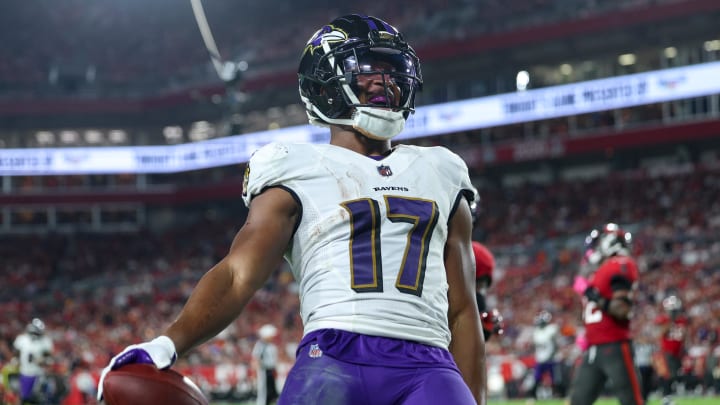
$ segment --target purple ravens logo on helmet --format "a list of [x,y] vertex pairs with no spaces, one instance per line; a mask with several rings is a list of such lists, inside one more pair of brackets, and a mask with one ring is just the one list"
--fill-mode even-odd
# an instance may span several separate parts
[[307,43],[306,48],[308,50],[312,53],[316,48],[323,46],[323,42],[331,43],[342,42],[348,39],[348,36],[346,32],[342,30],[331,25],[325,25],[315,33]]

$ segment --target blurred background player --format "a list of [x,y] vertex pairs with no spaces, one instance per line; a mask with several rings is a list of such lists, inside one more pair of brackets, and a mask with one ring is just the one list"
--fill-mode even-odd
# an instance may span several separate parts
[[688,324],[688,320],[683,314],[683,309],[682,302],[678,296],[674,295],[670,295],[662,300],[662,306],[664,313],[659,314],[655,321],[659,328],[658,333],[659,337],[660,355],[657,359],[658,376],[663,395],[663,404],[668,405],[673,403],[671,396],[676,390],[676,386],[679,381],[679,374],[682,364],[682,359],[685,352],[685,343],[687,335]]
[[559,326],[552,322],[552,314],[545,309],[536,315],[534,322],[535,326],[533,332],[532,340],[534,348],[535,363],[534,370],[534,383],[532,393],[534,399],[538,399],[538,389],[543,385],[545,376],[549,376],[551,392],[554,388],[557,380],[555,376],[558,371],[556,368],[557,365],[555,359],[558,349]]
[[278,347],[274,344],[273,340],[277,335],[277,328],[270,324],[265,324],[257,331],[258,339],[252,350],[253,364],[256,371],[256,376],[257,405],[268,405],[275,402],[278,397],[278,392],[276,382],[276,377],[278,357]]
[[641,332],[639,335],[634,337],[634,342],[633,346],[634,352],[634,360],[640,374],[642,387],[642,393],[644,401],[647,403],[649,395],[653,390],[655,385],[654,378],[655,374],[653,368],[653,358],[657,350],[657,346],[650,335]]
[[643,405],[643,401],[639,373],[634,364],[630,326],[631,312],[633,308],[633,294],[638,281],[638,269],[636,263],[630,256],[631,234],[621,229],[617,224],[609,223],[600,229],[593,230],[586,239],[586,252],[585,257],[589,265],[597,267],[588,280],[588,285],[584,292],[583,307],[583,319],[588,347],[575,374],[571,388],[570,399],[571,405],[590,405],[597,399],[608,381],[612,381],[612,390],[622,405]]
[[177,358],[220,332],[235,319],[285,256],[299,285],[304,335],[278,401],[282,404],[365,404],[368,390],[373,393],[373,404],[431,404],[443,402],[458,405],[484,403],[486,397],[485,350],[477,306],[473,296],[471,201],[475,198],[466,163],[458,156],[441,147],[391,146],[390,139],[399,134],[414,106],[414,98],[422,83],[418,57],[400,33],[386,21],[363,15],[347,15],[319,28],[306,44],[298,71],[301,98],[311,123],[330,128],[330,145],[271,143],[254,153],[246,170],[243,198],[250,211],[227,254],[198,283],[177,319],[156,340],[126,347],[102,372],[134,362],[152,363],[161,369],[172,365]]
[[27,326],[25,332],[17,336],[13,344],[14,348],[17,352],[19,360],[19,378],[20,398],[23,404],[39,404],[46,403],[49,392],[45,392],[44,386],[49,367],[52,361],[53,343],[50,337],[46,335],[45,326],[44,322],[38,318],[34,318]]
[[495,308],[490,311],[487,307],[487,303],[486,298],[488,289],[492,283],[493,271],[495,267],[495,260],[493,254],[481,243],[473,240],[472,244],[476,267],[476,298],[478,309],[480,313],[484,337],[486,341],[493,335],[499,335],[503,333],[504,324],[503,318],[498,309]]
[[[489,340],[493,334],[498,335],[502,334],[504,325],[503,318],[498,309],[496,308],[489,310],[487,306],[487,291],[491,285],[493,280],[493,274],[495,267],[495,260],[494,256],[486,246],[478,241],[473,241],[472,245],[476,268],[476,299],[478,308],[480,315],[485,341]],[[481,196],[475,188],[475,198],[470,204],[472,218],[473,230],[477,226],[480,213],[480,208]]]

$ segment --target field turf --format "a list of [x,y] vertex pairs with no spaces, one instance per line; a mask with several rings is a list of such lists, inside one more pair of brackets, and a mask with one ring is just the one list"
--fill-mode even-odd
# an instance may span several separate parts
[[[720,405],[720,397],[716,396],[714,397],[678,397],[674,398],[675,405]],[[488,405],[529,405],[533,402],[524,399],[516,400],[493,400],[488,400]],[[565,405],[564,400],[558,399],[552,400],[539,400],[534,402],[534,405]],[[619,405],[619,402],[613,398],[601,398],[593,405]],[[212,405],[255,405],[255,400],[247,402],[239,403],[230,403],[220,402],[212,403]],[[658,398],[651,398],[646,405],[660,405],[662,401]]]

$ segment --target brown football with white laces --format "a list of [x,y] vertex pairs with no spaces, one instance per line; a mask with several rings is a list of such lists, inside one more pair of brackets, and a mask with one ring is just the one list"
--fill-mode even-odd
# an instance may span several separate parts
[[208,405],[208,401],[200,390],[190,379],[171,369],[159,370],[154,365],[144,364],[130,364],[109,372],[106,377],[103,384],[103,397],[105,405]]

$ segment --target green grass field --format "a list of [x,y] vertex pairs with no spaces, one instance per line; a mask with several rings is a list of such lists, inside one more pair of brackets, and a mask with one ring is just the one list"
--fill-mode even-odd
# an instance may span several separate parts
[[[714,396],[716,397],[678,397],[674,399],[676,405],[720,405],[720,397]],[[528,405],[531,403],[523,399],[521,400],[492,400],[488,401],[488,405]],[[555,400],[539,400],[535,402],[535,405],[564,405],[564,401],[557,399]],[[613,398],[603,398],[594,403],[594,405],[617,405],[620,403]],[[211,405],[255,405],[254,401],[238,403],[214,403]],[[661,403],[660,399],[655,399],[651,398],[646,405],[660,405]]]
[[[675,398],[676,405],[716,405],[720,404],[720,397],[687,397],[683,398]],[[488,402],[488,404],[497,405],[525,405],[530,403],[525,400],[502,401],[492,400]],[[564,405],[564,400],[537,400],[534,405]],[[604,398],[595,402],[595,405],[618,405],[619,403],[615,398]],[[661,403],[660,399],[650,399],[646,405],[660,405]]]

